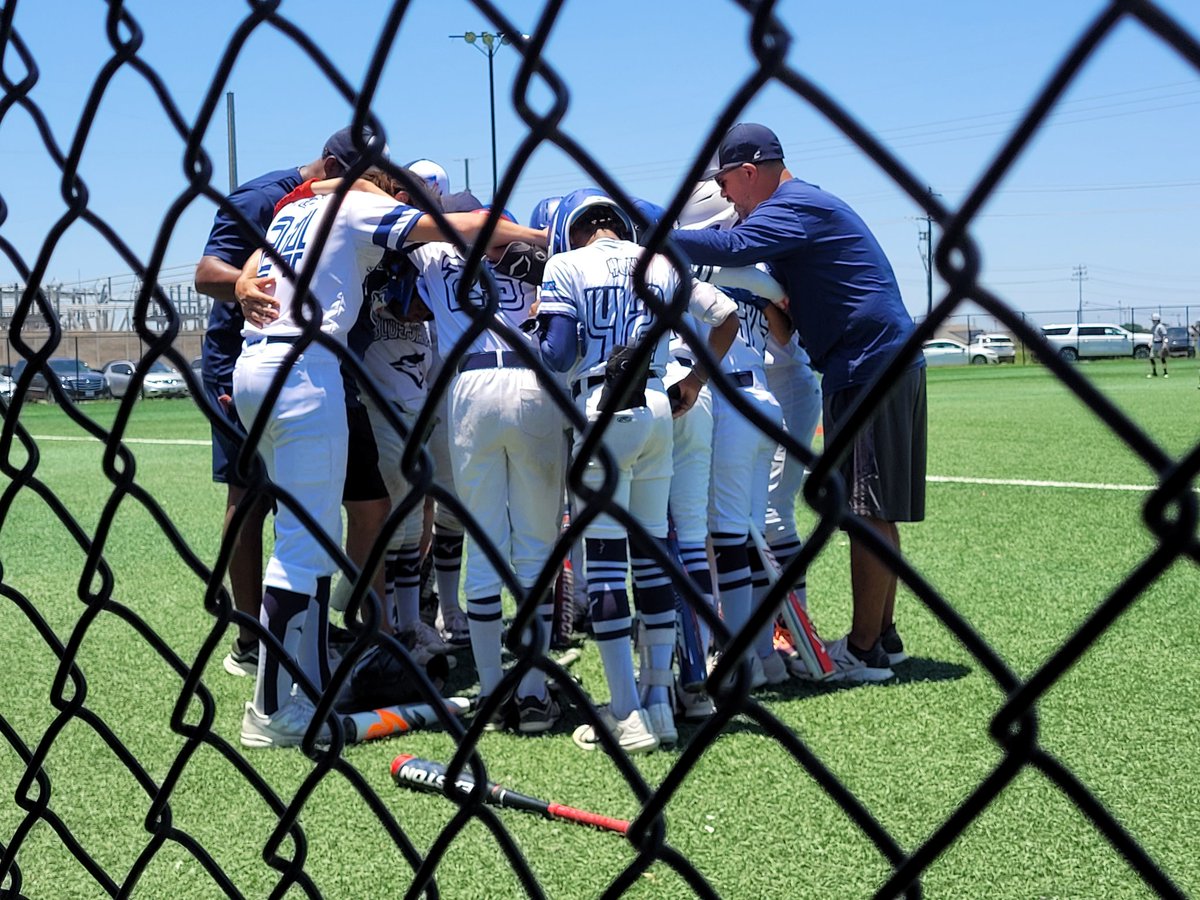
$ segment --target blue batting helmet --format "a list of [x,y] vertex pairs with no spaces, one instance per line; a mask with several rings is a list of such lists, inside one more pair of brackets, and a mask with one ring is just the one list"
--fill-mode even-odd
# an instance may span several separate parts
[[563,197],[555,211],[550,223],[550,237],[548,255],[571,250],[570,231],[586,212],[597,207],[609,207],[625,229],[628,239],[633,240],[636,232],[632,221],[626,212],[609,196],[597,188],[584,188],[573,192]]
[[555,211],[562,198],[557,196],[544,198],[538,202],[530,216],[530,227],[536,229],[543,229],[548,226]]

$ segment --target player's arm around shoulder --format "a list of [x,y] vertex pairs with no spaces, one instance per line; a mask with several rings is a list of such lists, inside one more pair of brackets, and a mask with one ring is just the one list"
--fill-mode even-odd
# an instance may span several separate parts
[[279,303],[274,296],[276,280],[272,275],[259,276],[258,272],[263,252],[260,248],[251,254],[244,265],[234,285],[235,298],[242,308],[245,320],[259,329],[279,317]]

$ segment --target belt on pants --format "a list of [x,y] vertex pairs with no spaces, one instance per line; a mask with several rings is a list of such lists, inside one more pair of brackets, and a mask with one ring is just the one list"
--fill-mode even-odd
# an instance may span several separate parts
[[[605,375],[593,375],[580,379],[572,384],[571,389],[573,399],[577,399],[582,394],[584,390],[590,390],[605,383]],[[663,376],[652,370],[648,376],[648,380],[659,379],[660,381]]]
[[256,337],[256,339],[246,338],[245,342],[247,346],[255,345],[260,343],[271,344],[286,344],[293,345],[297,344],[303,339],[303,335],[281,335],[277,336]]
[[500,368],[529,368],[517,352],[495,350],[470,354],[464,357],[459,364],[458,373],[474,370]]

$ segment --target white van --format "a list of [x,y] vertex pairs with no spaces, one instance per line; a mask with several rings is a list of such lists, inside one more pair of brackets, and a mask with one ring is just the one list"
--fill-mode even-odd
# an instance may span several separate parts
[[1115,324],[1103,323],[1073,324],[1054,324],[1043,326],[1042,331],[1049,344],[1057,350],[1063,359],[1071,363],[1079,359],[1123,357],[1149,358],[1150,353],[1150,336],[1146,334],[1135,334]]

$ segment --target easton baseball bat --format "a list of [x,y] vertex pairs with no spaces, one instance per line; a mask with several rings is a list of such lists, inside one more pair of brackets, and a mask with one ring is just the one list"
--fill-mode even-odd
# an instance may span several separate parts
[[[592,826],[604,830],[625,834],[631,824],[627,821],[608,817],[536,798],[510,790],[489,780],[486,784],[484,802],[493,806],[536,813],[548,818]],[[395,758],[391,765],[391,772],[396,784],[421,792],[443,794],[446,777],[446,767],[434,761],[404,754]],[[464,770],[455,783],[455,789],[465,795],[470,794],[476,786],[472,776]]]
[[[824,680],[832,675],[836,668],[799,598],[794,591],[789,589],[782,603],[784,620],[791,634],[795,647],[809,677],[815,680]],[[750,533],[771,585],[775,585],[780,578],[781,567],[757,526],[752,522],[750,526]]]
[[[355,744],[436,726],[440,723],[436,709],[429,703],[414,703],[387,707],[342,715],[342,721],[347,743]],[[464,697],[453,697],[445,699],[446,711],[456,716],[470,709],[471,701]]]

